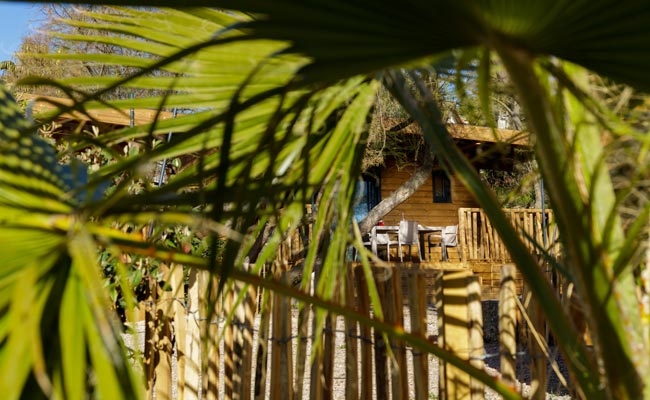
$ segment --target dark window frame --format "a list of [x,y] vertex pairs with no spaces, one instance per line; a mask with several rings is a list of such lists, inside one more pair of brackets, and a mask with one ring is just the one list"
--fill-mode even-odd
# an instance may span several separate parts
[[367,173],[362,175],[362,179],[364,183],[367,196],[366,199],[366,205],[369,211],[382,201],[381,191],[381,171],[378,169],[373,169]]
[[433,203],[452,203],[452,198],[451,181],[447,173],[443,170],[433,170],[432,173],[432,187]]

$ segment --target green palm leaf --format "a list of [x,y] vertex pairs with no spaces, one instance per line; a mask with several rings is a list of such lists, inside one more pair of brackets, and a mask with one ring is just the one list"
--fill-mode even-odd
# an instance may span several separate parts
[[[117,329],[113,327],[96,262],[97,247],[88,235],[72,234],[68,230],[76,219],[75,213],[87,198],[79,169],[59,164],[53,147],[31,132],[31,124],[26,121],[17,105],[5,89],[0,86],[0,119],[2,126],[0,133],[0,233],[0,294],[0,367],[3,371],[0,384],[6,390],[2,395],[9,399],[59,396],[72,399],[83,399],[93,390],[87,374],[94,374],[96,378],[96,393],[105,398],[133,398],[139,392],[126,364],[126,358],[119,345]],[[83,249],[79,243],[83,239]]]
[[[90,180],[96,182],[136,171],[147,162],[189,154],[199,160],[164,186],[133,195],[117,194],[102,204],[88,206],[89,213],[125,219],[146,207],[159,210],[168,206],[201,207],[202,217],[222,225],[229,221],[236,232],[261,231],[261,224],[273,219],[278,227],[256,263],[258,268],[273,257],[282,238],[301,223],[304,205],[315,196],[322,198],[314,228],[316,242],[328,239],[327,252],[311,247],[306,258],[307,272],[321,256],[326,280],[319,289],[323,295],[332,295],[350,241],[349,226],[354,178],[358,175],[365,137],[364,124],[377,83],[364,78],[380,78],[386,68],[424,62],[429,64],[457,49],[480,46],[501,55],[529,111],[531,128],[540,141],[537,150],[546,180],[551,182],[552,196],[572,272],[578,274],[579,293],[593,306],[608,310],[610,315],[598,314],[592,322],[598,328],[619,321],[615,311],[621,310],[633,337],[638,326],[634,326],[630,302],[634,295],[628,273],[608,282],[609,257],[615,257],[621,242],[619,229],[605,241],[589,224],[592,216],[602,230],[602,220],[613,226],[611,188],[593,184],[586,192],[600,193],[606,207],[601,211],[583,198],[581,179],[603,179],[589,162],[569,164],[567,138],[561,128],[578,114],[564,115],[549,106],[550,95],[535,72],[535,59],[558,57],[643,90],[650,90],[650,79],[646,73],[650,64],[650,6],[644,1],[566,1],[466,0],[410,1],[398,7],[386,1],[371,2],[334,0],[327,2],[217,0],[208,4],[238,10],[233,14],[204,9],[151,12],[124,8],[118,12],[93,14],[99,29],[121,35],[110,42],[103,36],[65,36],[70,40],[107,42],[141,52],[131,57],[87,54],[86,61],[143,68],[129,77],[69,79],[66,83],[87,91],[76,107],[101,107],[102,102],[92,102],[119,86],[167,93],[147,99],[113,101],[114,107],[175,107],[187,110],[186,116],[148,126],[132,128],[100,138],[104,146],[173,131],[171,142],[143,154],[129,156],[97,172]],[[573,334],[556,301],[548,297],[543,304],[585,397],[641,396],[644,378],[625,372],[632,369],[629,358],[639,361],[644,354],[626,346],[626,329],[614,329],[616,346],[608,346],[601,331],[600,354],[615,365],[604,373],[614,388],[603,392],[596,365],[588,360],[585,349],[571,338]],[[437,137],[439,153],[481,199],[524,273],[537,296],[550,297],[548,286],[540,281],[533,262],[469,167],[449,145],[432,102],[405,107],[427,128],[429,140]],[[8,208],[50,192],[53,202],[46,211],[60,211],[56,185],[15,190],[22,198],[7,198]],[[229,243],[222,266],[224,273],[243,262],[251,238],[244,235],[242,243]],[[397,81],[392,91],[405,102],[414,102],[406,83]],[[611,283],[616,299],[611,298],[605,283]],[[206,5],[205,1],[194,0],[184,5]],[[91,360],[101,360],[101,354],[92,352]],[[560,160],[568,163],[559,168],[552,164]],[[153,14],[162,23],[149,24]],[[170,1],[158,1],[158,5],[176,5]],[[3,179],[18,186],[9,174]],[[99,83],[105,88],[91,95]],[[56,55],[74,60],[80,56]],[[630,270],[615,263],[617,270]],[[632,252],[628,241],[625,254]],[[585,142],[583,151],[594,143]]]

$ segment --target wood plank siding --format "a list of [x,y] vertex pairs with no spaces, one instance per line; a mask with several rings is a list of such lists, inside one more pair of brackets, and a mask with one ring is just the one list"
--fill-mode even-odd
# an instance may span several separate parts
[[[416,193],[385,216],[384,221],[386,225],[398,225],[403,215],[406,220],[413,220],[422,225],[439,226],[454,225],[458,224],[458,209],[463,208],[471,208],[479,206],[467,190],[455,177],[450,176],[452,203],[433,203],[433,196],[432,181],[431,176]],[[409,179],[415,168],[405,168],[399,169],[395,166],[387,166],[381,173],[381,187],[382,199],[387,197]]]

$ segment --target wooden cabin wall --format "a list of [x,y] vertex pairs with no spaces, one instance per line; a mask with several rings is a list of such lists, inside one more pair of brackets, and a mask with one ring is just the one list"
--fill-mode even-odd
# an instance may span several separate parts
[[[431,176],[426,181],[418,191],[384,217],[384,224],[389,225],[398,225],[403,215],[406,220],[413,220],[422,225],[437,226],[458,225],[458,209],[464,207],[478,207],[477,203],[466,189],[455,176],[450,176],[452,203],[434,203]],[[415,168],[403,168],[399,170],[394,166],[389,166],[382,170],[381,183],[382,200],[387,197],[409,179]]]

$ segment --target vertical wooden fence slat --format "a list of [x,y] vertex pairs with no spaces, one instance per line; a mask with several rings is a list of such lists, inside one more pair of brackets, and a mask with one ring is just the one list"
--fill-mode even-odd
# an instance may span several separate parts
[[462,208],[458,209],[459,227],[459,231],[458,229],[459,237],[459,244],[461,251],[461,257],[464,262],[467,262],[469,255],[467,244],[468,245],[466,237],[467,237],[467,229],[466,218],[467,212]]
[[[532,333],[528,331],[527,340],[528,348],[532,359],[530,368],[531,382],[531,399],[536,400],[543,400],[546,396],[546,388],[548,380],[546,365],[547,361],[545,357],[542,357],[543,353],[542,349]],[[545,324],[544,315],[537,299],[533,295],[528,303],[526,312],[532,325],[529,329],[533,329],[540,334],[543,338],[545,334]]]
[[[469,360],[469,314],[467,300],[467,285],[468,277],[472,276],[472,271],[458,271],[444,274],[442,278],[443,283],[442,292],[443,314],[444,348],[455,353],[462,358]],[[471,394],[470,385],[470,378],[468,374],[449,364],[445,368],[445,399],[462,399],[469,398]]]
[[[314,309],[312,317],[312,337],[311,350],[312,354],[310,358],[312,363],[310,370],[310,400],[322,400],[323,392],[323,360],[323,345],[322,341],[323,335],[322,331],[319,326],[321,322],[319,319],[323,317]],[[320,271],[317,267],[314,273],[314,278],[313,283],[314,289],[314,293],[317,293],[317,289],[319,285],[320,277]]]
[[202,389],[203,397],[207,400],[217,400],[219,396],[219,346],[217,342],[218,334],[218,325],[220,309],[216,295],[216,278],[206,271],[199,274],[200,302],[199,306],[201,319],[200,329],[202,348],[201,349]]
[[249,288],[245,312],[247,330],[246,335],[247,356],[245,359],[245,364],[244,368],[246,372],[244,390],[247,390],[246,395],[243,399],[250,399],[252,394],[251,387],[253,384],[253,347],[254,335],[255,317],[258,304],[257,305],[258,295],[258,288],[250,286]]
[[[410,314],[410,318],[411,332],[416,335],[427,336],[426,282],[422,270],[412,270],[408,280],[408,299]],[[413,372],[415,388],[415,400],[427,400],[429,395],[428,382],[429,371],[428,358],[428,354],[413,350]]]
[[[250,400],[251,394],[252,355],[254,316],[256,293],[255,287],[249,285],[246,290],[246,285],[238,281],[235,285],[234,299],[243,296],[241,303],[236,308],[232,325],[234,342],[233,353],[233,398],[240,400]],[[248,271],[250,268],[248,264],[244,264],[244,269]]]
[[[469,317],[469,353],[470,363],[478,369],[482,370],[484,366],[483,356],[485,352],[484,348],[483,331],[483,323],[481,299],[481,290],[478,277],[474,275],[467,276],[467,297]],[[484,384],[472,378],[470,384],[471,398],[479,400],[484,398]]]
[[[291,299],[274,293],[273,296],[273,307],[271,367],[271,384],[275,386],[271,388],[271,399],[284,400],[293,400],[293,377],[292,344],[291,338],[292,332]],[[276,278],[282,280],[287,286],[291,284],[287,263],[283,261],[281,269],[277,266],[275,274]],[[283,248],[287,248],[285,240]]]
[[[375,373],[376,395],[376,400],[387,400],[389,392],[387,364],[387,353],[386,349],[387,343],[385,343],[383,336],[379,331],[374,330],[375,356]],[[376,268],[374,271],[375,280],[379,297],[381,302],[382,310],[386,313],[385,304],[387,295],[386,292],[386,281],[388,272],[386,268]]]
[[192,267],[189,272],[188,283],[187,308],[186,343],[185,345],[186,363],[183,394],[185,400],[198,400],[201,386],[201,345],[200,316],[199,299],[200,295],[199,274],[203,273]]
[[[370,399],[372,395],[373,382],[372,371],[372,356],[371,328],[366,325],[360,325],[359,330],[361,338],[361,386],[360,391],[361,399]],[[358,298],[358,309],[359,313],[365,316],[370,316],[370,301],[368,291],[368,286],[361,266],[355,269],[355,275]]]
[[[389,337],[388,345],[390,348],[390,352],[386,352],[393,355],[387,359],[390,382],[391,394],[391,399],[398,399],[403,398],[402,393],[401,371],[403,367],[401,363],[400,350],[401,341]],[[385,321],[392,325],[400,324],[397,317],[397,308],[394,295],[395,287],[395,277],[399,272],[399,267],[387,269],[388,277],[384,283],[385,293],[382,303],[382,307],[384,311]]]
[[182,266],[178,265],[173,265],[172,269],[172,273],[170,281],[173,292],[174,300],[172,305],[172,309],[174,317],[174,339],[176,348],[177,362],[176,376],[177,398],[180,400],[185,400],[185,370],[187,359],[186,348],[187,328],[186,330],[187,320],[187,315],[185,305],[184,275]]
[[[319,327],[321,315],[315,310],[313,310],[311,325],[311,353],[312,353],[310,358],[311,362],[309,385],[309,400],[321,400],[323,397],[323,355],[322,340],[323,334]],[[318,282],[320,281],[320,271],[318,268],[314,271],[313,288],[313,293],[317,293]]]
[[[349,318],[344,318],[345,334],[345,345],[346,373],[345,396],[346,400],[359,400],[359,379],[358,364],[359,360],[358,353],[358,338],[357,323],[353,320]],[[353,286],[354,278],[354,271],[351,267],[346,271],[345,294],[345,304],[349,307],[357,309],[356,302],[355,291]]]
[[501,369],[502,379],[508,384],[514,386],[516,381],[516,367],[515,363],[516,345],[516,306],[515,295],[517,297],[515,279],[515,268],[513,264],[504,264],[501,268],[501,281],[499,307],[499,338],[501,354]]
[[[405,399],[409,398],[408,370],[406,358],[406,349],[403,340],[393,340],[393,349],[396,363],[393,365],[395,370],[392,374],[392,381],[393,399]],[[404,327],[402,276],[402,268],[393,268],[393,273],[389,282],[388,293],[390,300],[389,306],[391,310],[392,318],[392,323]]]
[[271,315],[271,294],[269,290],[263,290],[261,298],[259,336],[256,357],[255,387],[254,390],[254,400],[261,400],[266,398],[266,382],[268,362],[268,347],[269,331]]
[[[223,340],[224,373],[224,400],[232,400],[235,387],[234,386],[235,355],[234,328],[232,324],[235,320],[233,316],[233,320],[229,323],[231,324],[225,328]],[[234,305],[234,299],[236,287],[239,283],[235,281],[233,287],[224,292],[224,316],[227,317]]]
[[313,352],[310,358],[312,361],[310,372],[310,400],[322,400],[323,392],[323,370],[322,366],[323,356],[323,352],[322,348],[316,348],[316,345],[323,346],[322,342],[318,345],[316,335],[321,335],[322,339],[322,333],[319,333],[317,329],[317,323],[316,319],[319,318],[318,313],[314,312],[312,324],[312,329],[313,335],[311,351]]
[[[298,340],[296,348],[295,371],[294,394],[294,398],[297,400],[303,400],[303,395],[307,356],[307,345],[309,329],[309,318],[311,311],[311,306],[307,304],[302,304],[299,311],[297,324]],[[306,291],[311,291],[311,279],[303,277],[303,279],[308,279],[309,282]]]
[[[152,316],[151,325],[146,329],[151,331],[151,351],[149,354],[153,357],[152,361],[155,396],[157,400],[172,400],[172,373],[171,360],[173,350],[171,324],[170,317],[171,303],[173,300],[173,293],[170,291],[163,291],[158,289],[154,282],[152,291],[160,291],[160,295],[154,295],[154,313]],[[161,269],[166,282],[169,282],[170,274],[170,268],[165,265],[161,265]]]
[[[437,338],[437,342],[440,347],[445,348],[445,332],[444,328],[445,320],[444,316],[443,279],[443,271],[434,271],[434,294],[436,307],[437,323],[437,330],[438,334]],[[438,359],[439,369],[438,367],[439,374],[438,378],[439,382],[439,392],[442,398],[444,398],[446,391],[446,365],[442,361]]]
[[479,235],[479,240],[480,244],[484,251],[483,258],[487,259],[491,259],[492,255],[490,249],[488,238],[488,229],[487,220],[482,212],[479,212],[480,228],[478,233]]
[[488,259],[496,258],[498,256],[496,252],[496,247],[493,238],[492,231],[492,227],[488,218],[484,218],[482,217],[482,221],[485,226],[484,233],[487,252]]
[[472,241],[470,245],[472,249],[474,249],[475,254],[474,258],[484,258],[483,252],[480,248],[477,235],[478,227],[478,218],[480,214],[477,212],[472,212]]
[[334,326],[335,328],[335,315],[329,314],[326,318],[323,339],[323,378],[322,393],[323,391],[322,399],[327,400],[333,400],[333,378],[335,343]]
[[154,391],[155,367],[154,361],[156,349],[155,348],[156,325],[155,316],[155,304],[157,296],[157,285],[151,278],[147,290],[148,292],[144,302],[145,325],[144,340],[144,346],[143,365],[146,384],[146,399],[152,399]]

